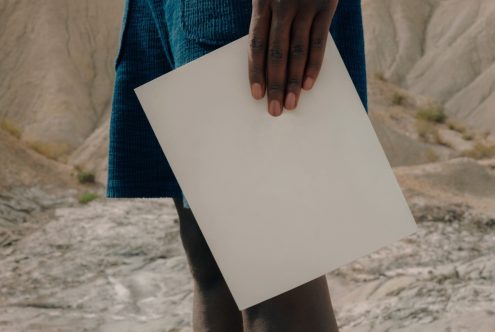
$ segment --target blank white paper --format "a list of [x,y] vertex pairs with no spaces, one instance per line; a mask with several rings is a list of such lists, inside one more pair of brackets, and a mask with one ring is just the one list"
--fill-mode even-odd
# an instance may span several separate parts
[[302,93],[298,108],[273,118],[267,111],[266,97],[259,101],[251,97],[248,76],[248,35],[238,39],[139,87],[135,91],[158,140],[186,197],[239,309],[245,309],[303,284],[415,232],[416,224],[388,161],[332,38],[329,34],[322,68],[313,89]]

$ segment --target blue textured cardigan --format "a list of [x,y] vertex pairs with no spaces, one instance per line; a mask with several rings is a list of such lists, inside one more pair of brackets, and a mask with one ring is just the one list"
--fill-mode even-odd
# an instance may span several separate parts
[[[121,198],[182,197],[182,191],[174,174],[134,93],[134,88],[147,82],[234,40],[248,34],[251,11],[251,0],[126,0],[121,31],[120,47],[115,62],[116,73],[112,103],[109,138],[107,197]],[[340,0],[330,30],[363,103],[367,111],[367,94],[363,31],[360,0]]]

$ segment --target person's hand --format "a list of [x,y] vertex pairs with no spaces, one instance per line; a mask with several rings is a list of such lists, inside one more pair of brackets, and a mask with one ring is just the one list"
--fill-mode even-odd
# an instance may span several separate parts
[[274,116],[279,116],[285,108],[291,110],[297,106],[302,88],[308,90],[312,88],[320,71],[331,21],[339,0],[253,0],[251,21],[249,31],[249,78],[252,96],[256,99],[262,99],[267,91],[268,112]]

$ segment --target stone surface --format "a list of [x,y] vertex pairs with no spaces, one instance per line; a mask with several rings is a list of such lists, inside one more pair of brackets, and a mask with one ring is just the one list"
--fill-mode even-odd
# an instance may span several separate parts
[[0,124],[18,133],[21,139],[31,145],[44,154],[55,157],[66,155],[82,144],[87,137],[101,124],[105,114],[109,112],[114,75],[113,62],[119,42],[119,33],[123,0],[92,1],[88,0],[75,1],[59,0],[41,1],[19,0],[2,0],[0,4],[0,75]]
[[[108,123],[114,74],[113,61],[118,50],[123,1],[79,1],[55,0],[51,1],[5,0],[0,3],[0,41],[4,47],[0,51],[0,73],[4,79],[0,83],[0,127],[13,133],[37,151],[95,174],[98,182],[105,184],[107,175]],[[494,40],[489,33],[495,11],[495,3],[490,0],[473,0],[466,9],[464,2],[457,0],[423,0],[413,3],[407,0],[363,0],[363,10],[365,23],[367,62],[369,71],[371,116],[373,124],[392,166],[410,165],[452,158],[458,151],[469,149],[473,143],[460,138],[458,134],[440,129],[440,136],[454,148],[418,141],[414,129],[413,112],[426,104],[410,100],[422,99],[435,100],[445,106],[449,116],[458,118],[480,130],[494,130],[495,119],[493,111],[495,82],[493,74],[495,54]],[[398,92],[408,94],[409,120],[400,119],[390,102]],[[376,73],[381,73],[390,84],[373,82]],[[392,115],[397,117],[392,124],[389,119]],[[380,116],[377,112],[385,112],[386,116]]]
[[445,106],[448,114],[456,117],[474,126],[495,132],[495,113],[492,108],[495,103],[495,38],[493,32],[495,28],[495,3],[491,0],[473,0],[467,5],[463,0],[423,0],[419,1],[401,0],[364,0],[363,5],[366,39],[367,65],[370,78],[378,73],[390,81],[400,85],[412,93],[431,97]]
[[[56,331],[96,331],[191,332],[192,282],[179,235],[178,217],[172,199],[97,199],[86,205],[78,203],[75,196],[78,188],[60,188],[59,192],[39,186],[10,188],[8,193],[0,195],[0,219],[2,226],[16,236],[0,242],[0,328],[4,332],[25,331],[41,332]],[[495,312],[492,307],[495,300],[495,227],[494,191],[484,191],[477,179],[482,179],[488,189],[495,177],[495,160],[480,162],[461,157],[450,161],[396,168],[395,173],[419,227],[418,232],[327,274],[333,301],[341,331],[489,331],[495,321]],[[473,178],[473,184],[456,181],[448,182],[445,178],[455,180],[461,173]],[[465,199],[472,196],[479,200],[490,199],[491,204],[482,206]]]
[[[42,222],[38,220],[39,209],[25,205],[24,209],[30,217],[26,222],[34,224],[24,236],[0,247],[0,274],[2,281],[0,289],[0,326],[3,331],[191,331],[189,315],[192,307],[192,288],[191,279],[178,234],[177,215],[172,200],[98,200],[85,205],[74,204],[71,200],[66,201],[64,206],[58,206],[50,201],[42,205],[47,209],[51,207],[53,213],[51,218]],[[14,204],[28,195],[20,189],[12,192],[10,198],[0,197],[0,204]],[[42,198],[48,194],[37,188],[36,198]]]

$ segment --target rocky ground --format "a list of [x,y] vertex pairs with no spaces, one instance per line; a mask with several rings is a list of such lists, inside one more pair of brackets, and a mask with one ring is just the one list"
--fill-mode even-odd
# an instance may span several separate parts
[[[148,332],[191,331],[192,286],[187,264],[180,241],[177,216],[172,199],[109,200],[101,198],[84,205],[76,200],[81,188],[59,189],[40,186],[11,187],[0,194],[0,280],[0,330],[6,332],[31,331],[35,332],[70,331],[139,331]],[[495,190],[495,160],[480,162],[465,157],[445,162],[395,168],[396,175],[406,196],[419,227],[417,233],[327,275],[341,331],[492,331],[495,326]],[[475,170],[484,180],[485,186],[470,186],[470,182],[455,180],[454,173]],[[454,180],[443,184],[444,197],[426,186],[414,185],[440,178],[442,174]],[[102,188],[92,184],[93,190],[101,192]],[[443,188],[437,182],[434,188]]]
[[[177,331],[190,326],[191,296],[191,282],[182,248],[179,244],[177,217],[173,204],[169,200],[95,201],[83,207],[76,201],[71,192],[56,194],[46,192],[39,188],[17,189],[0,198],[1,214],[14,217],[9,221],[32,224],[30,229],[24,229],[22,236],[14,242],[4,244],[0,252],[0,273],[2,282],[0,292],[0,330],[5,331]],[[52,213],[50,218],[43,217],[49,209]]]

